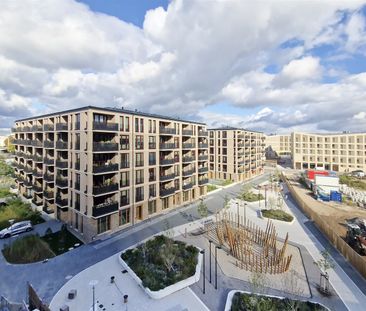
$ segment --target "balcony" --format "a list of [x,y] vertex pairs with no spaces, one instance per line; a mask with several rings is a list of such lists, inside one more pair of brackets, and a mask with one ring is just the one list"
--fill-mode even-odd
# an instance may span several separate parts
[[185,136],[192,136],[193,134],[193,130],[184,130],[183,128],[182,133],[182,135]]
[[31,130],[32,132],[36,132],[39,131],[37,132],[43,131],[43,127],[40,125],[35,125],[33,126],[32,126]]
[[97,165],[93,165],[93,173],[97,174],[98,173],[104,173],[109,172],[118,171],[118,165],[117,163],[115,164]]
[[117,143],[107,142],[94,142],[93,145],[93,150],[94,152],[103,151],[118,151],[118,145]]
[[198,147],[199,149],[203,149],[208,148],[208,144],[206,143],[199,143]]
[[208,135],[208,131],[198,131],[198,136],[203,137],[207,137]]
[[44,148],[52,148],[53,150],[54,146],[54,141],[47,140],[46,139],[43,143]]
[[32,174],[33,172],[32,168],[28,166],[27,165],[24,169],[25,173],[28,174]]
[[189,176],[195,173],[195,169],[191,169],[189,170],[183,171],[182,174],[184,177]]
[[23,197],[27,199],[32,199],[32,195],[27,193],[23,193]]
[[16,166],[19,171],[23,171],[25,169],[24,165],[20,164],[17,164]]
[[55,202],[58,206],[63,207],[67,207],[68,205],[68,199],[61,199],[61,197],[59,196],[57,196]]
[[56,159],[56,167],[59,168],[66,169],[68,167],[68,163],[67,159],[61,160],[62,159],[58,159],[57,161]]
[[67,188],[68,186],[68,179],[61,178],[57,177],[56,180],[56,185],[59,187],[63,188]]
[[118,191],[119,187],[118,183],[112,183],[114,184],[104,185],[94,186],[93,189],[93,195],[99,195],[112,192]]
[[31,158],[34,160],[32,161],[39,162],[43,162],[43,160],[42,156],[37,155],[33,155]]
[[176,189],[175,187],[171,187],[171,188],[164,189],[160,189],[160,196],[162,197],[171,195],[175,193]]
[[208,159],[208,155],[199,155],[198,158],[199,161],[207,161]]
[[39,206],[43,205],[43,201],[41,199],[40,201],[36,199],[35,200],[34,198],[30,201],[37,206]]
[[33,185],[32,188],[34,192],[38,193],[42,193],[43,191],[42,187],[35,185]]
[[160,165],[172,165],[176,162],[175,161],[172,157],[172,159],[160,159]]
[[54,124],[46,124],[43,126],[43,130],[46,131],[54,131]]
[[194,161],[195,160],[194,157],[186,156],[182,158],[182,162],[184,163],[188,163]]
[[15,152],[15,155],[18,157],[25,157],[25,154],[22,152]]
[[24,126],[22,129],[23,132],[30,132],[31,130],[32,129],[28,126]]
[[193,143],[183,143],[182,146],[183,149],[191,149],[195,148],[195,144]]
[[161,180],[159,181],[166,181],[174,179],[176,175],[174,174],[176,173],[170,173],[172,174],[161,175],[159,179]]
[[54,199],[54,192],[52,191],[44,191],[43,194],[45,198],[49,200]]
[[42,172],[38,170],[33,170],[32,173],[35,178],[43,178]]
[[198,182],[199,185],[203,185],[208,184],[208,179],[200,179]]
[[24,183],[24,178],[20,177],[17,177],[16,179],[16,183],[17,182],[20,184]]
[[118,202],[114,201],[110,202],[108,202],[93,206],[92,215],[93,217],[97,217],[112,213],[118,211]]
[[24,186],[28,188],[31,188],[32,187],[32,183],[28,180],[25,180],[24,182]]
[[160,127],[159,129],[159,133],[161,134],[174,135],[176,134],[176,130],[173,128],[164,127]]
[[193,183],[188,183],[190,184],[186,184],[182,186],[182,189],[185,190],[191,189],[193,187]]
[[175,144],[173,143],[160,143],[159,148],[162,150],[166,150],[175,149],[177,148]]
[[208,172],[208,167],[202,167],[198,168],[198,173],[203,173]]
[[62,141],[57,141],[56,144],[56,149],[67,150],[68,148],[68,142]]
[[54,165],[54,159],[53,158],[49,158],[45,157],[43,162],[45,163],[43,164],[50,165]]
[[45,182],[54,182],[54,175],[52,174],[44,174],[43,178]]
[[111,123],[97,122],[93,122],[93,130],[106,131],[118,131],[118,123]]
[[56,131],[68,131],[68,124],[66,123],[56,123]]

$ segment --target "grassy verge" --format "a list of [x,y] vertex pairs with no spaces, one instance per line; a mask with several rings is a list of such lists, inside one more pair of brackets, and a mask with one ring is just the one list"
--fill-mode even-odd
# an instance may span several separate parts
[[281,210],[272,210],[274,209],[267,210],[265,209],[261,211],[263,216],[267,218],[269,218],[283,221],[287,222],[291,222],[293,220],[293,216]]
[[198,259],[198,249],[193,246],[187,245],[183,242],[173,240],[165,236],[160,235],[133,249],[128,250],[121,254],[122,259],[126,262],[142,281],[143,285],[153,291],[157,291],[194,275]]
[[64,227],[59,231],[54,233],[50,232],[43,237],[41,239],[46,242],[52,251],[55,255],[59,255],[67,251],[68,251],[69,248],[74,247],[75,244],[83,244],[82,242],[71,233]]
[[26,220],[30,220],[33,225],[38,224],[44,222],[41,216],[40,212],[32,210],[29,203],[24,203],[20,198],[15,198],[7,201],[6,206],[0,208],[0,230],[1,230],[9,226],[9,220],[13,218],[16,222]]
[[346,175],[341,175],[339,179],[339,181],[341,184],[345,184],[350,187],[357,189],[366,191],[366,182],[364,182],[354,177]]
[[209,192],[213,191],[217,189],[217,186],[209,184],[207,186],[207,192]]
[[55,256],[55,255],[51,250],[46,242],[45,242],[37,235],[30,235],[22,238],[17,239],[12,243],[4,248],[2,252],[5,258],[9,263],[18,264],[32,263],[33,262],[41,261],[47,258],[51,258]]
[[0,188],[0,198],[5,198],[12,195],[12,193],[10,193],[9,189],[5,188]]
[[234,294],[232,301],[231,311],[255,311],[259,310],[264,311],[278,311],[296,310],[311,311],[326,311],[327,309],[322,306],[318,304],[307,301],[302,301],[287,299],[281,299],[277,298],[258,295],[242,293],[238,292]]
[[222,186],[227,186],[233,183],[233,181],[231,180],[224,180],[219,184]]
[[253,202],[261,200],[265,199],[263,198],[265,197],[261,194],[256,194],[252,192],[248,191],[250,192],[245,192],[241,194],[240,194],[238,198],[245,201],[249,202]]

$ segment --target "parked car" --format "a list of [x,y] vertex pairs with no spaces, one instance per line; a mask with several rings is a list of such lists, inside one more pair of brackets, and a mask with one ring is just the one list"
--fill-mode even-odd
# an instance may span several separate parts
[[361,170],[355,170],[357,171],[353,171],[352,170],[351,175],[358,178],[364,178],[365,176],[365,172],[364,172]]
[[13,235],[15,235],[24,232],[28,232],[32,230],[33,230],[33,225],[32,227],[31,221],[23,221],[15,223],[9,227],[4,229],[0,231],[0,238],[7,238]]

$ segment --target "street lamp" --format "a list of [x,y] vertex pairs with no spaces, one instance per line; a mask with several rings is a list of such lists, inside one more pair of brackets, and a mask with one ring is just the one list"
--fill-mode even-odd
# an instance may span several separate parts
[[217,291],[217,249],[221,249],[221,246],[215,246],[215,288]]
[[239,209],[239,202],[236,202],[237,208],[237,219],[238,217],[237,222],[237,226],[239,227],[240,220]]
[[209,259],[210,257],[209,264],[209,272],[210,270],[209,277],[209,281],[211,285],[211,252],[212,254],[211,249],[211,245],[213,241],[211,240],[209,240],[209,251],[210,255]]
[[93,298],[93,311],[95,311],[95,287],[98,283],[98,281],[97,280],[93,280],[89,282],[89,285],[92,286]]
[[265,185],[265,209],[267,209],[267,185]]
[[203,294],[205,294],[205,250],[201,250],[200,252],[203,256]]

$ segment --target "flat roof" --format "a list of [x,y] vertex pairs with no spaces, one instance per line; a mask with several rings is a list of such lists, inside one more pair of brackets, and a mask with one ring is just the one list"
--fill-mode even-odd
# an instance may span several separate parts
[[297,134],[311,135],[326,136],[330,136],[345,135],[349,135],[366,134],[366,130],[365,132],[351,132],[345,131],[347,132],[342,132],[324,133],[320,133],[322,132],[317,133],[301,132],[296,131],[292,133]]
[[245,131],[259,133],[264,133],[259,131],[248,129],[240,128],[236,127],[224,126],[223,127],[215,128],[209,128],[208,131],[217,131],[234,130]]
[[48,117],[56,116],[64,114],[72,113],[85,110],[91,109],[104,111],[111,112],[125,113],[125,114],[141,116],[155,118],[164,119],[168,120],[175,121],[190,123],[202,125],[206,125],[205,123],[193,121],[177,118],[173,118],[173,117],[156,114],[143,112],[136,110],[131,110],[122,108],[112,107],[105,107],[89,106],[85,106],[83,107],[77,108],[58,112],[47,114],[21,119],[15,120],[14,122],[28,121],[31,120]]

